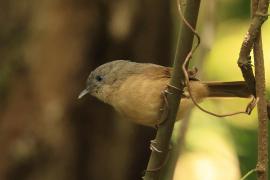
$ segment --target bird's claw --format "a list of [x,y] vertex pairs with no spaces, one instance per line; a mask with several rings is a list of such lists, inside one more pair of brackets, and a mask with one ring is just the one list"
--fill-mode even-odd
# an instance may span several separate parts
[[254,97],[250,103],[248,105],[246,109],[246,113],[249,114],[251,114],[252,111],[257,104],[259,100],[259,97],[254,98],[256,97]]
[[[164,95],[170,94],[170,95],[174,94],[171,92],[170,93],[168,89],[165,89],[163,92]],[[169,85],[168,84],[168,86],[169,86]]]
[[192,67],[194,68],[190,69],[187,71],[189,79],[195,80],[199,80],[196,78],[198,72],[198,68],[196,67]]
[[164,152],[162,151],[157,147],[155,147],[159,144],[158,143],[156,140],[152,140],[149,142],[151,142],[150,146],[150,150],[153,151],[160,153]]

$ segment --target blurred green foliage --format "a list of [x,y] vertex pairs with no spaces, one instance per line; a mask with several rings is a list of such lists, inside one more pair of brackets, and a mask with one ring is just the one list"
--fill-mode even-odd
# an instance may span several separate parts
[[219,8],[218,14],[217,16],[220,21],[223,21],[229,19],[239,19],[244,20],[242,19],[247,19],[251,16],[249,15],[250,5],[250,1],[242,0],[234,1],[236,0],[219,0],[221,1],[217,1],[218,5],[218,10]]
[[[230,124],[228,124],[228,126],[233,137],[233,141],[235,145],[235,147],[240,163],[240,168],[243,176],[245,174],[255,167],[257,159],[256,144],[257,146],[257,131],[253,129],[247,129],[234,126]],[[256,175],[255,173],[251,175],[250,175],[248,179],[256,179]]]

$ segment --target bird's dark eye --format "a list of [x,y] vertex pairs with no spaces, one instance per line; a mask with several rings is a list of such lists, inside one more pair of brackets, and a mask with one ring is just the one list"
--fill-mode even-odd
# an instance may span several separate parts
[[95,78],[96,80],[100,82],[101,81],[104,79],[100,76],[98,74]]

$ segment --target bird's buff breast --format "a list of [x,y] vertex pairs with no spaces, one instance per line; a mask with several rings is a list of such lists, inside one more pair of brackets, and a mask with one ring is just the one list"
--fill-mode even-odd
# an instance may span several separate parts
[[120,112],[124,117],[133,121],[137,123],[145,125],[152,126],[158,123],[160,119],[162,112],[161,108],[164,102],[162,93],[165,89],[168,82],[168,78],[158,78],[154,79],[143,76],[138,75],[134,76],[131,76],[125,80],[119,88],[117,92],[113,97],[112,104],[116,110]]

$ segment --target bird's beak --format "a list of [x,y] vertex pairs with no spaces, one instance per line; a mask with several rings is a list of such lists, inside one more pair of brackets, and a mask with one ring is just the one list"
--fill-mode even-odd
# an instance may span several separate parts
[[85,89],[79,94],[78,99],[80,99],[84,96],[89,93],[89,90],[87,89]]

